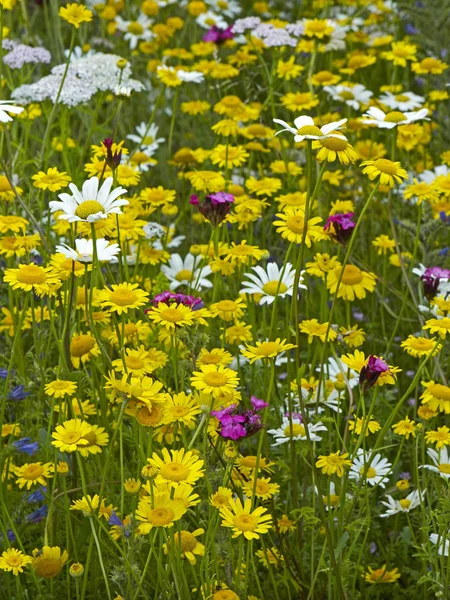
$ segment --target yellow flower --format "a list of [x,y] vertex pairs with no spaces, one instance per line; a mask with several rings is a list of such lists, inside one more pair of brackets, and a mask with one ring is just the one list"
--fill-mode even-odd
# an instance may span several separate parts
[[403,193],[405,199],[417,198],[417,204],[421,204],[423,200],[427,200],[433,203],[438,200],[438,195],[435,189],[431,184],[424,182],[419,182],[414,178],[414,183],[406,187]]
[[450,444],[450,430],[447,426],[437,427],[437,430],[433,430],[425,432],[425,439],[426,443],[435,443],[437,449],[443,448],[445,446]]
[[327,286],[331,294],[335,294],[338,290],[338,298],[343,298],[352,302],[355,298],[362,299],[366,297],[367,292],[373,292],[376,284],[376,278],[374,274],[364,271],[353,265],[346,265],[343,272],[340,284],[338,289],[338,281],[343,267],[338,267],[334,270],[328,273]]
[[284,79],[288,81],[292,79],[297,78],[304,69],[302,65],[295,64],[295,57],[293,54],[287,61],[279,60],[277,64],[277,68],[276,73],[277,77]]
[[172,498],[168,490],[163,492],[157,492],[152,495],[146,496],[141,499],[136,510],[136,519],[141,522],[137,531],[141,534],[147,534],[155,527],[160,527],[169,528],[184,515],[187,509],[184,503],[181,499]]
[[148,352],[142,344],[138,349],[127,348],[123,357],[112,361],[112,365],[116,371],[121,372],[125,371],[130,375],[137,377],[142,377],[147,374],[152,373],[159,365],[154,362]]
[[198,536],[204,533],[204,529],[201,528],[191,532],[184,530],[175,533],[173,537],[173,545],[171,541],[163,544],[164,553],[168,554],[172,547],[176,550],[179,551],[182,558],[187,558],[191,565],[196,565],[196,555],[203,556],[206,548],[197,539]]
[[104,499],[100,500],[99,496],[96,494],[92,497],[89,495],[85,496],[78,500],[73,501],[72,505],[70,506],[70,510],[78,510],[83,512],[84,516],[88,516],[92,514],[96,514],[97,510],[99,518],[103,517],[107,521],[111,516],[114,509],[112,504],[106,506],[106,500]]
[[271,197],[275,193],[282,187],[282,183],[280,179],[264,177],[259,180],[253,177],[251,177],[246,180],[245,184],[249,192],[257,195],[255,196],[267,196]]
[[15,548],[9,548],[3,552],[0,558],[0,569],[9,572],[13,571],[13,575],[17,576],[18,574],[23,572],[23,567],[32,562],[32,558],[24,554],[19,550]]
[[313,96],[310,92],[295,92],[289,92],[281,97],[281,103],[289,110],[295,112],[300,112],[307,111],[319,104],[318,98]]
[[191,378],[191,385],[195,388],[202,391],[207,394],[212,394],[215,398],[221,395],[232,393],[238,385],[239,381],[236,372],[223,366],[209,365],[201,365],[199,371],[194,371]]
[[369,565],[368,570],[364,575],[364,580],[372,584],[383,583],[393,583],[402,576],[395,567],[392,571],[387,571],[387,567],[385,563],[381,568],[373,570]]
[[232,136],[236,136],[240,130],[238,125],[235,120],[229,119],[223,119],[218,122],[212,126],[212,130],[216,135],[220,135],[225,137]]
[[337,335],[336,331],[331,327],[328,329],[329,322],[319,323],[317,319],[311,319],[309,320],[305,320],[300,323],[299,326],[300,331],[308,335],[308,343],[313,343],[314,338],[318,338],[325,343],[327,330],[328,330],[328,341],[333,341],[336,339]]
[[211,104],[209,102],[200,100],[196,100],[192,101],[186,102],[181,103],[181,111],[186,114],[192,115],[194,116],[203,114],[211,108]]
[[69,569],[69,573],[72,577],[77,578],[82,576],[84,572],[84,567],[81,563],[75,562],[74,564],[73,562]]
[[347,165],[356,161],[358,157],[353,147],[349,143],[346,137],[340,134],[335,133],[332,137],[325,137],[321,139],[313,141],[312,146],[313,149],[319,149],[317,156],[317,160],[321,162],[325,161],[330,162],[334,162],[337,158],[341,164]]
[[290,531],[295,531],[297,521],[289,519],[287,515],[283,514],[281,518],[278,519],[277,523],[280,533],[286,533]]
[[16,482],[21,489],[25,486],[28,490],[34,485],[39,484],[43,486],[47,485],[47,479],[52,478],[54,469],[53,464],[49,462],[44,464],[40,462],[34,463],[27,463],[20,467],[15,467],[14,472],[17,478]]
[[226,366],[232,362],[233,358],[231,354],[227,351],[221,348],[215,348],[209,351],[207,349],[203,348],[198,356],[197,361],[197,365],[204,365],[208,364],[221,365]]
[[64,565],[67,561],[69,557],[67,551],[61,552],[61,548],[57,546],[55,547],[45,546],[40,550],[34,550],[33,557],[32,566],[38,576],[48,579],[55,577],[59,575]]
[[378,255],[386,255],[387,251],[394,251],[395,247],[395,241],[384,234],[382,234],[376,238],[372,241],[372,245],[376,248]]
[[323,221],[320,217],[314,217],[308,220],[305,234],[305,214],[302,209],[286,208],[285,213],[277,213],[276,216],[279,220],[274,221],[273,224],[276,228],[277,233],[280,233],[282,238],[294,243],[298,244],[302,243],[304,236],[306,246],[310,248],[313,242],[322,240],[326,238],[322,228],[317,225]]
[[99,297],[101,302],[101,306],[119,314],[126,313],[131,309],[138,308],[146,304],[149,294],[140,288],[138,284],[133,284],[125,282],[116,285],[112,285],[111,289],[106,288],[100,292]]
[[243,534],[247,540],[255,539],[259,539],[260,535],[268,532],[272,525],[272,518],[265,508],[261,507],[257,507],[252,511],[251,499],[247,498],[243,505],[239,498],[230,500],[229,506],[220,508],[220,514],[223,519],[221,525],[232,529],[233,533],[233,539]]
[[334,29],[332,22],[327,19],[320,19],[314,18],[305,20],[304,29],[304,35],[308,37],[316,38],[322,40],[327,37],[331,35]]
[[338,477],[342,477],[345,472],[345,468],[351,467],[352,461],[347,458],[349,454],[344,452],[341,455],[339,451],[328,455],[320,455],[316,463],[316,468],[321,468],[323,474],[331,475],[336,473]]
[[239,298],[235,300],[223,300],[213,304],[209,307],[209,311],[213,317],[218,317],[223,320],[228,322],[233,320],[237,320],[244,315],[244,310],[247,306],[242,298]]
[[243,342],[252,340],[253,338],[251,331],[251,325],[248,325],[243,322],[237,321],[234,325],[230,327],[225,330],[225,338],[227,343],[232,344],[239,344]]
[[182,423],[187,427],[192,429],[195,425],[195,417],[201,412],[197,403],[193,398],[191,394],[187,395],[183,392],[181,392],[172,396],[168,396],[164,408],[162,423],[166,424],[177,423]]
[[204,476],[204,471],[202,468],[205,462],[197,457],[191,450],[186,452],[184,448],[177,450],[171,450],[171,455],[166,448],[162,448],[162,459],[155,451],[151,458],[147,459],[148,463],[158,471],[155,480],[156,485],[166,483],[171,487],[175,488],[181,485],[194,485],[198,479]]
[[381,426],[378,422],[374,420],[372,414],[370,417],[362,418],[358,417],[349,421],[349,430],[353,432],[358,435],[365,429],[365,436],[380,430]]
[[71,24],[77,29],[79,28],[81,23],[86,22],[90,22],[93,17],[93,13],[83,5],[75,3],[71,3],[73,4],[68,4],[64,7],[60,8],[59,12],[59,16]]
[[421,382],[426,389],[420,397],[422,404],[427,404],[431,410],[437,410],[446,414],[450,414],[450,387],[444,384],[436,383],[432,380],[428,382]]
[[408,61],[416,62],[417,60],[415,55],[417,51],[417,46],[408,43],[403,41],[396,42],[392,42],[390,51],[384,52],[381,55],[381,57],[392,62],[395,65],[403,67],[406,67]]
[[256,360],[273,358],[282,353],[296,347],[295,345],[287,343],[286,340],[282,340],[279,338],[273,341],[257,342],[255,346],[247,345],[245,350],[241,350],[241,354],[249,359],[250,363],[254,363]]
[[52,435],[53,440],[51,443],[62,452],[73,452],[80,449],[80,447],[86,446],[90,443],[87,438],[88,434],[92,431],[92,426],[83,420],[77,418],[66,421],[61,425],[57,425],[55,430]]
[[247,160],[249,153],[245,150],[243,146],[235,146],[218,144],[211,152],[210,157],[212,164],[217,165],[221,168],[224,167],[241,167]]
[[407,440],[411,434],[414,438],[416,435],[416,423],[410,419],[407,415],[403,420],[398,421],[397,423],[392,426],[393,431],[398,435],[403,435]]
[[90,334],[81,334],[79,335],[74,335],[71,340],[70,347],[70,353],[72,365],[76,368],[79,368],[80,364],[85,363],[91,360],[91,358],[98,356],[101,353],[94,337]]
[[195,315],[190,309],[182,304],[174,305],[169,305],[159,302],[157,307],[153,306],[146,316],[155,323],[161,325],[170,331],[175,329],[175,328],[193,324],[195,320]]
[[450,334],[450,317],[445,317],[441,319],[434,318],[427,320],[422,329],[429,329],[431,334],[437,333],[443,340],[449,332]]
[[329,271],[333,270],[341,264],[338,261],[336,256],[330,257],[330,255],[326,253],[317,253],[313,258],[313,262],[306,262],[306,270],[308,274],[317,276],[323,279]]
[[381,185],[385,185],[391,188],[394,187],[394,183],[401,183],[403,179],[408,179],[408,174],[401,166],[400,162],[394,162],[384,158],[380,158],[376,160],[370,160],[362,162],[360,166],[364,167],[363,174],[368,174],[369,178],[371,181],[378,177]]
[[86,458],[91,454],[97,454],[102,452],[101,446],[106,446],[109,440],[109,435],[106,433],[104,428],[97,425],[90,425],[90,430],[84,434],[83,439],[88,443],[76,448],[80,455]]
[[209,499],[209,503],[213,506],[217,508],[225,507],[229,506],[231,500],[233,496],[233,493],[231,489],[221,486],[219,486],[217,492],[211,495]]
[[[271,498],[280,491],[280,484],[272,483],[270,478],[256,478],[255,496],[262,500],[266,500]],[[249,479],[243,486],[243,491],[247,497],[252,497],[254,485],[254,479]]]
[[56,192],[65,187],[71,182],[71,177],[65,172],[59,172],[56,166],[48,169],[46,173],[42,171],[32,176],[33,182],[34,180],[33,186],[40,189],[44,190],[48,190],[52,192]]
[[126,492],[133,495],[138,493],[141,488],[141,481],[133,478],[129,478],[124,481],[124,488]]
[[448,65],[442,61],[434,57],[426,57],[419,62],[415,62],[412,66],[412,70],[417,74],[440,74],[449,67]]
[[77,385],[75,382],[58,379],[54,381],[45,385],[45,391],[48,396],[52,396],[55,398],[62,398],[66,395],[70,397],[74,395],[77,389]]
[[[414,357],[419,357],[428,356],[432,352],[436,345],[436,339],[433,338],[431,339],[423,337],[417,337],[413,335],[409,335],[407,339],[401,342],[401,347],[410,355]],[[439,352],[442,348],[442,344],[439,344],[435,352]]]
[[4,282],[9,284],[14,289],[20,289],[28,292],[32,291],[36,294],[41,297],[45,295],[55,295],[57,290],[61,285],[61,281],[50,267],[45,268],[34,264],[19,264],[18,269],[6,269],[4,273]]

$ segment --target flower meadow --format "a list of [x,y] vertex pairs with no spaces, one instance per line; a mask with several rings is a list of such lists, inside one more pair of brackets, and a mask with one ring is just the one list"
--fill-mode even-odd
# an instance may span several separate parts
[[0,599],[215,600],[450,599],[450,155],[448,67],[444,40],[450,5],[444,0],[423,3],[374,0],[261,1],[239,0],[115,0],[76,2],[0,0],[0,359]]

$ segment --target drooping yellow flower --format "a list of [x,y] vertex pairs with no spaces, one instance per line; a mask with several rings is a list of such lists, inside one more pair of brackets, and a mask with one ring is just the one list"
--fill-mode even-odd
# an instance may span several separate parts
[[66,550],[62,552],[60,547],[56,546],[55,547],[45,546],[40,550],[34,550],[33,555],[32,566],[38,576],[48,579],[53,578],[59,575],[64,565],[68,561],[69,556]]

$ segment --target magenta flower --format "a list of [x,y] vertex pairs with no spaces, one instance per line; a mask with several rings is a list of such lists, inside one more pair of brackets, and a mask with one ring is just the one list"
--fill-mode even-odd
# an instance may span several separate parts
[[226,217],[231,207],[235,200],[233,195],[225,192],[216,192],[205,196],[204,202],[201,204],[197,195],[193,194],[190,198],[190,205],[197,206],[201,214],[215,227],[221,223]]
[[[159,294],[158,294],[151,299],[152,304],[164,303],[169,304],[175,303],[178,304],[182,304],[195,310],[203,307],[203,299],[189,295],[185,295],[180,293],[174,293],[170,291],[165,291]],[[145,311],[148,312],[149,308]]]
[[430,267],[426,269],[421,277],[424,287],[424,293],[427,299],[432,300],[436,296],[441,279],[450,279],[450,270],[439,267]]
[[242,438],[250,437],[259,431],[262,427],[261,415],[257,412],[265,408],[269,405],[262,400],[252,396],[251,401],[253,409],[244,411],[240,406],[234,404],[216,411],[211,411],[211,414],[217,418],[220,424],[220,436],[226,439],[231,439],[235,441]]
[[351,236],[356,225],[352,220],[354,213],[347,213],[343,214],[338,214],[329,216],[324,227],[325,232],[330,229],[334,235],[339,243],[345,243]]
[[113,140],[110,138],[106,138],[101,142],[106,149],[107,153],[106,158],[106,162],[109,167],[114,170],[120,165],[122,154],[122,150],[112,152]]
[[212,42],[216,44],[216,45],[220,45],[233,38],[232,26],[230,26],[225,29],[221,29],[214,25],[203,37],[203,41],[208,42]]
[[370,355],[368,359],[367,364],[361,369],[359,379],[359,383],[362,390],[368,389],[372,387],[377,381],[380,375],[385,372],[389,371],[389,365],[380,358],[373,355]]

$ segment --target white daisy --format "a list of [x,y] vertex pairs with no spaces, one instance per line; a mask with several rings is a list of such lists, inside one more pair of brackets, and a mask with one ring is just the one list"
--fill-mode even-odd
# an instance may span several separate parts
[[[327,511],[334,508],[338,507],[340,500],[340,495],[336,493],[336,487],[334,481],[329,481],[328,494],[322,496],[325,507]],[[352,498],[350,494],[346,494],[346,499]],[[318,490],[315,486],[315,493],[318,494]]]
[[425,108],[415,112],[404,112],[394,111],[385,113],[379,108],[372,106],[368,110],[363,116],[362,122],[366,124],[373,124],[380,128],[392,129],[398,125],[406,125],[419,120],[430,120],[426,118],[429,109]]
[[[335,390],[330,391],[322,384],[319,392],[319,386],[316,387],[313,392],[302,387],[301,390],[302,398],[306,401],[305,408],[309,411],[319,414],[324,413],[324,406],[338,413],[342,412],[339,406],[339,393]],[[319,401],[318,398],[318,394],[320,394]]]
[[149,41],[155,36],[149,27],[154,23],[145,14],[141,13],[135,21],[127,21],[118,15],[116,18],[116,24],[119,31],[125,32],[124,39],[129,42],[130,48],[132,51],[136,48],[139,42],[144,41]]
[[297,144],[305,139],[312,140],[316,140],[325,136],[328,137],[339,137],[330,133],[336,131],[341,128],[344,123],[348,120],[344,119],[324,125],[320,128],[314,124],[314,120],[310,116],[303,115],[295,119],[294,122],[295,127],[293,127],[283,120],[279,119],[273,119],[274,122],[284,126],[286,128],[276,132],[275,136],[284,131],[288,131],[294,134],[294,140]]
[[439,165],[432,170],[426,170],[422,172],[422,173],[418,175],[418,180],[421,182],[425,182],[430,184],[438,177],[443,176],[447,176],[450,172],[450,168],[446,165]]
[[356,110],[359,110],[361,104],[367,104],[370,98],[373,94],[373,92],[367,89],[361,84],[357,84],[353,86],[340,85],[330,86],[324,86],[324,90],[335,100],[341,101],[348,105]]
[[142,151],[149,156],[152,156],[157,150],[160,144],[164,142],[166,138],[157,138],[158,128],[157,124],[151,124],[149,127],[146,122],[142,122],[136,128],[137,135],[133,134],[128,134],[126,137],[137,144],[139,144]]
[[184,259],[178,254],[171,255],[168,265],[162,265],[161,269],[170,282],[170,289],[174,290],[182,285],[191,286],[192,290],[199,290],[203,288],[210,288],[214,285],[206,277],[212,273],[208,265],[201,268],[196,268],[196,261],[200,259],[189,252]]
[[448,451],[445,445],[439,452],[431,448],[427,448],[427,453],[434,463],[434,465],[424,465],[421,467],[430,470],[440,474],[444,479],[450,479],[450,459]]
[[[292,439],[296,441],[301,440],[307,440],[305,428],[300,417],[292,417],[292,427],[288,416],[284,416],[281,426],[277,429],[268,430],[268,433],[274,436],[275,440],[272,446],[277,446],[288,442]],[[327,429],[321,421],[316,422],[318,423],[308,423],[308,428],[311,441],[320,441],[323,439],[315,432],[322,431],[327,431]]]
[[[56,251],[70,259],[76,261],[88,263],[93,262],[94,254],[93,239],[77,239],[75,242],[76,249],[71,248],[66,244],[56,246]],[[96,239],[96,252],[99,261],[106,262],[117,261],[116,256],[120,251],[120,246],[116,243],[109,244],[107,240],[103,238]]]
[[206,29],[210,29],[213,25],[221,29],[227,29],[228,25],[227,21],[223,17],[223,16],[211,10],[207,10],[209,11],[203,13],[197,17],[196,21],[198,25]]
[[359,385],[359,375],[355,371],[351,371],[349,367],[343,363],[339,358],[337,361],[334,357],[330,357],[327,364],[322,369],[320,366],[316,368],[317,373],[322,371],[328,376],[326,377],[334,383],[340,384],[345,387],[349,387],[352,389]]
[[[250,281],[243,280],[243,286],[239,293],[256,294],[261,294],[262,296],[259,302],[260,305],[272,303],[277,295],[282,299],[287,295],[292,296],[295,276],[295,270],[291,263],[287,263],[283,273],[283,267],[279,268],[277,264],[273,262],[267,264],[266,269],[260,266],[251,267],[256,274],[250,273],[245,273],[243,278],[248,278]],[[299,282],[299,289],[308,289],[300,283],[304,280],[302,276],[303,270]]]
[[14,119],[7,113],[11,113],[16,115],[22,113],[24,109],[23,107],[16,106],[12,104],[7,100],[5,101],[0,101],[0,122],[4,123],[12,121]]
[[434,544],[438,546],[438,555],[447,557],[449,554],[450,543],[449,539],[434,533],[429,536],[430,541]]
[[393,110],[397,110],[402,112],[407,111],[411,111],[421,107],[425,101],[425,98],[417,95],[412,92],[403,92],[396,95],[386,91],[379,99],[384,105]]
[[389,479],[388,475],[390,475],[392,465],[386,458],[382,458],[380,454],[376,454],[369,464],[369,461],[371,453],[369,452],[365,453],[361,448],[358,451],[357,455],[354,459],[349,474],[349,478],[356,480],[364,479],[372,486],[379,485],[384,488]]
[[204,74],[199,71],[186,71],[182,69],[178,69],[177,74],[178,78],[182,80],[181,81],[189,83],[200,83],[204,81]]
[[401,513],[408,513],[419,505],[423,501],[426,490],[419,492],[418,490],[414,490],[405,498],[399,501],[394,499],[389,495],[386,496],[388,500],[387,502],[382,501],[381,503],[389,509],[385,513],[380,515],[383,518]]
[[51,201],[49,205],[51,212],[63,211],[59,218],[70,222],[81,221],[94,222],[106,218],[110,214],[121,214],[121,207],[129,204],[128,200],[118,198],[128,191],[121,187],[117,188],[111,192],[111,188],[113,184],[113,177],[107,177],[99,190],[99,181],[97,177],[93,177],[83,183],[81,192],[74,183],[68,185],[73,194],[63,193],[59,194],[60,201]]
[[240,13],[242,9],[238,2],[234,0],[207,0],[207,4],[211,7],[213,11],[221,12],[223,14],[228,17],[234,17]]

